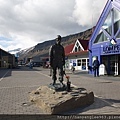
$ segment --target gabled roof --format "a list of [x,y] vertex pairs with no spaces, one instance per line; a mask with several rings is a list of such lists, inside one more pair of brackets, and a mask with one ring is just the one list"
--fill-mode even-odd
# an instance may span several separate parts
[[72,52],[77,51],[75,49],[77,48],[78,50],[78,46],[82,51],[87,50],[88,50],[89,40],[85,40],[77,39],[76,41],[73,49]]
[[88,50],[84,50],[84,51],[75,52],[67,54],[66,56],[71,56],[80,55],[84,55],[89,53],[89,51]]
[[[94,42],[103,24],[106,18],[106,17],[109,13],[112,8],[114,8],[120,11],[120,0],[108,0],[106,4],[100,17],[97,23],[94,31],[92,35],[90,40],[89,47],[91,50],[91,46]],[[109,39],[112,39],[113,35],[109,36],[112,37]]]
[[85,50],[89,49],[88,48],[89,40],[84,40],[78,39],[80,43],[84,49]]
[[[66,57],[67,56],[70,56],[75,55],[88,53],[88,48],[89,40],[85,40],[77,39],[75,44],[71,44],[67,46],[64,48],[65,52]],[[78,41],[81,48],[81,51],[75,52],[74,51],[75,47]]]
[[4,53],[0,54],[0,57],[2,55],[3,57],[5,52],[5,55],[9,55],[14,56],[14,54],[12,54],[0,48],[0,52],[1,51]]
[[71,44],[69,45],[64,48],[65,52],[65,56],[66,55],[72,52],[74,45],[75,44]]

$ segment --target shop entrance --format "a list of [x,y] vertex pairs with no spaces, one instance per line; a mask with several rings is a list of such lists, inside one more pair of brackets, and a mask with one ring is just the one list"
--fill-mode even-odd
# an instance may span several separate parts
[[118,75],[120,75],[120,54],[118,57]]
[[101,56],[102,63],[104,64],[108,75],[112,75],[117,76],[115,75],[120,75],[120,63],[119,58],[120,60],[120,55],[109,55],[107,56]]

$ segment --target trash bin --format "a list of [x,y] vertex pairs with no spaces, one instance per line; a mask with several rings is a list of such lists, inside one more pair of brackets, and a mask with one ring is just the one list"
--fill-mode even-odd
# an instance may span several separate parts
[[105,75],[106,73],[105,65],[103,64],[102,63],[99,67],[99,75]]

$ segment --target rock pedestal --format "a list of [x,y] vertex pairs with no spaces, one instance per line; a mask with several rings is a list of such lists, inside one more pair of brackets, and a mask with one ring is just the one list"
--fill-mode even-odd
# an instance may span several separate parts
[[64,91],[59,91],[59,92],[52,89],[47,86],[41,86],[36,90],[35,90],[30,93],[30,101],[33,102],[45,112],[45,113],[50,114],[62,114],[63,112],[67,112],[73,110],[74,110],[81,107],[92,104],[94,101],[94,96],[93,92],[87,92],[87,90],[83,88],[79,88],[71,87],[71,91],[70,92]]

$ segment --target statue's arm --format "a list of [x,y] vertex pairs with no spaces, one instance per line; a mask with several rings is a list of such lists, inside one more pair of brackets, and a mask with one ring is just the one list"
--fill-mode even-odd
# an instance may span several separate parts
[[52,65],[53,53],[52,51],[53,47],[51,46],[49,50],[49,57],[50,65],[52,68]]
[[65,65],[65,51],[63,46],[63,65]]

